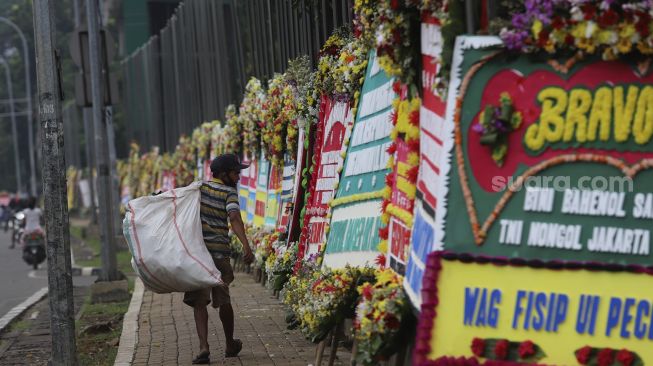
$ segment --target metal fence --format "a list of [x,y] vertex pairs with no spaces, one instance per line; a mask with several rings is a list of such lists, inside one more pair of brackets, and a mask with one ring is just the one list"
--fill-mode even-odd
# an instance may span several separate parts
[[303,55],[308,55],[316,62],[320,47],[337,27],[351,24],[353,0],[188,0],[181,4],[164,29],[122,62],[123,94],[127,138],[138,142],[144,150],[152,146],[159,146],[165,151],[173,151],[181,134],[188,134],[202,122],[223,118],[226,106],[231,103],[239,103],[247,80],[253,75],[264,81],[272,77],[274,73],[285,71],[288,60]]

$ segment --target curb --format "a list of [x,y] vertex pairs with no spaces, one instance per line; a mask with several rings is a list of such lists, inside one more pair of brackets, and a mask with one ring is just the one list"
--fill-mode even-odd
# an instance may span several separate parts
[[24,313],[26,310],[46,296],[48,292],[48,288],[44,287],[35,293],[27,299],[18,305],[13,308],[0,319],[0,332],[4,330],[14,319]]
[[71,270],[72,276],[99,276],[101,272],[101,268],[89,267],[72,267]]
[[120,338],[118,351],[114,362],[114,366],[124,366],[131,365],[134,355],[136,345],[138,341],[138,320],[144,292],[144,287],[140,278],[136,277],[134,290],[128,310],[123,319],[123,327]]

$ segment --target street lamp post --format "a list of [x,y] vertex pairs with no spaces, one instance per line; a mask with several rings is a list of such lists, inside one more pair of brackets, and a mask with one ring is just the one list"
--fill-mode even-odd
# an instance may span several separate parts
[[28,152],[30,167],[30,192],[32,196],[37,196],[36,183],[35,161],[34,156],[34,139],[33,126],[32,103],[31,78],[28,47],[26,39],[23,33],[17,25],[5,17],[0,16],[0,21],[3,22],[13,28],[18,34],[21,39],[23,50],[23,54],[25,73],[27,100],[28,138]]
[[10,109],[11,124],[13,139],[14,156],[15,164],[17,187],[17,192],[21,192],[22,187],[18,143],[16,123],[14,105],[13,92],[10,69],[8,64],[4,58],[0,56],[0,64],[2,64],[5,70],[6,81],[9,99]]

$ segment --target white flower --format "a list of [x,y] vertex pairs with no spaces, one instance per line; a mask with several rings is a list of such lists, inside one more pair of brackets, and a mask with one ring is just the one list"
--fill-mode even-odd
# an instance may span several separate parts
[[584,20],[584,15],[581,9],[577,6],[573,6],[570,10],[571,18],[572,20],[577,21],[579,22]]
[[591,38],[597,28],[597,26],[595,22],[590,20],[587,23],[585,34],[586,39],[587,38]]

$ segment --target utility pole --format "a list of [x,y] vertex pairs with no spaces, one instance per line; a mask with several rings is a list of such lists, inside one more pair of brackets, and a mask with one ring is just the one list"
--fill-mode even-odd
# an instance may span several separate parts
[[30,192],[32,196],[37,196],[36,183],[35,161],[34,156],[34,140],[32,107],[31,74],[29,64],[29,50],[26,39],[22,31],[15,23],[4,17],[0,17],[0,21],[4,22],[15,30],[18,34],[21,40],[23,51],[23,57],[25,72],[25,76],[27,100],[28,138],[28,152],[30,167]]
[[91,72],[91,79],[93,120],[95,140],[96,160],[98,179],[98,193],[101,222],[102,250],[102,272],[99,280],[106,281],[118,280],[116,265],[115,242],[112,191],[112,185],[106,122],[103,115],[103,111],[102,70],[102,65],[100,55],[100,42],[97,0],[86,0],[86,5],[89,45],[89,60]]
[[5,74],[10,106],[10,110],[11,126],[13,138],[13,144],[15,165],[15,169],[17,188],[17,192],[21,192],[22,188],[22,184],[20,164],[18,144],[16,121],[15,114],[14,105],[13,92],[10,69],[8,64],[4,58],[0,56],[0,64],[2,64],[5,70]]
[[63,125],[61,111],[61,87],[55,51],[54,3],[50,0],[33,0],[33,12],[38,82],[39,118],[43,133],[42,151],[43,155],[42,175],[44,192],[48,273],[49,299],[52,345],[50,365],[76,365],[75,323],[74,314],[67,199]]

